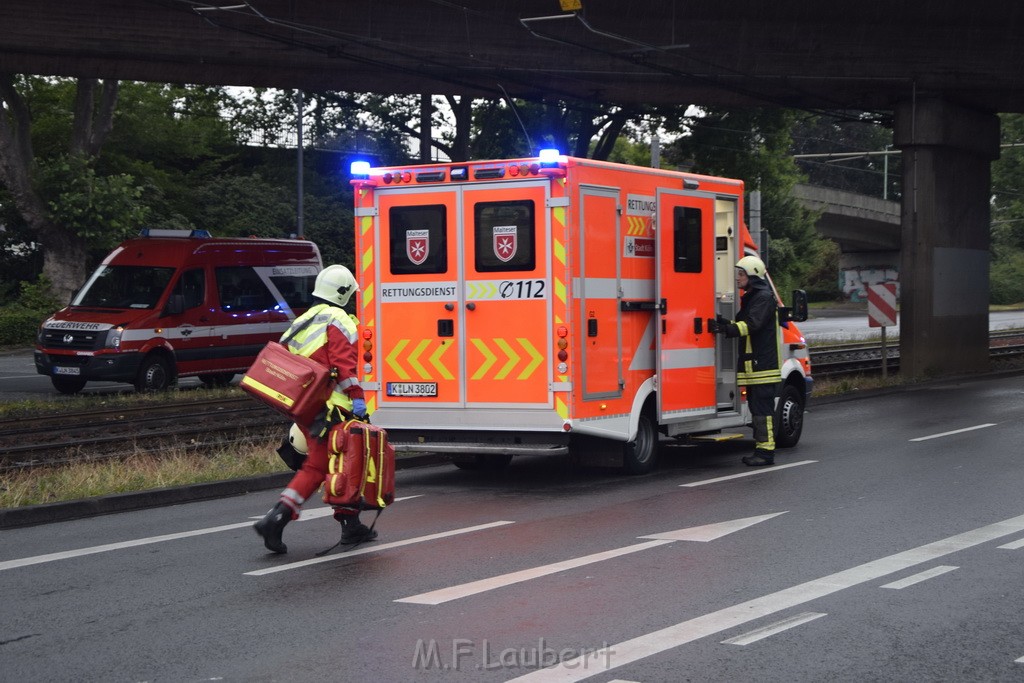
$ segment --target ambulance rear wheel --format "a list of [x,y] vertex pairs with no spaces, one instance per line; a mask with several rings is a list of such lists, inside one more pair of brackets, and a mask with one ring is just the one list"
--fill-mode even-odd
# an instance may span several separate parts
[[145,358],[139,369],[134,385],[138,392],[158,392],[165,391],[170,385],[173,377],[169,362],[160,355],[150,355]]
[[62,394],[76,394],[85,386],[86,380],[78,377],[56,376],[52,376],[51,381],[55,389]]
[[775,440],[778,447],[786,448],[796,446],[800,439],[802,432],[804,408],[804,399],[800,391],[794,385],[784,384],[781,390],[775,415],[776,431]]
[[649,413],[645,412],[640,415],[637,434],[634,441],[626,443],[623,448],[623,468],[627,474],[644,474],[649,472],[654,468],[657,458],[658,435],[655,421]]
[[473,455],[462,455],[453,457],[452,462],[457,468],[465,470],[486,471],[495,471],[502,470],[510,464],[512,458],[512,454],[477,454]]

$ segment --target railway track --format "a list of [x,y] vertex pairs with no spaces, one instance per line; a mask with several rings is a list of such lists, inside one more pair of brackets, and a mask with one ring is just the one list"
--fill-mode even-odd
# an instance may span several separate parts
[[[0,420],[0,472],[89,460],[125,457],[133,454],[188,450],[203,452],[235,444],[262,443],[283,433],[288,423],[286,419],[246,396],[176,403],[173,399],[164,404],[92,410]],[[877,342],[812,345],[810,353],[814,375],[818,378],[881,372],[881,345]],[[1024,356],[1024,329],[991,334],[990,353],[993,358]],[[899,366],[899,342],[893,342],[886,350],[888,370],[895,373]]]
[[187,450],[203,451],[234,444],[262,441],[282,433],[288,423],[283,417],[246,397],[184,403],[174,402],[162,404],[27,417],[0,421],[0,472],[87,460],[124,457],[132,454]]
[[[810,349],[811,363],[814,376],[820,378],[860,373],[881,372],[882,350],[880,342],[856,342],[839,344],[822,344],[812,345]],[[990,357],[1003,359],[1024,356],[1024,330],[1007,330],[990,334]],[[887,343],[886,354],[886,365],[889,372],[897,371],[899,367],[899,342],[895,340]]]

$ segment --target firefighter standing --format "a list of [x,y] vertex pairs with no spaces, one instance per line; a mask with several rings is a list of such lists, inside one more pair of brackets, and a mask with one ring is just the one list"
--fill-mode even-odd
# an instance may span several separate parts
[[743,462],[750,466],[773,466],[775,449],[774,424],[775,401],[781,381],[780,362],[780,331],[777,299],[766,278],[766,268],[762,260],[754,256],[746,256],[737,261],[737,285],[742,291],[740,309],[734,322],[720,317],[708,323],[711,332],[724,334],[730,338],[739,337],[742,345],[739,356],[740,365],[736,381],[747,388],[747,402],[751,412],[755,448],[752,455],[743,457]]
[[[367,414],[363,391],[357,379],[358,348],[357,321],[342,309],[358,289],[354,276],[344,265],[330,265],[318,274],[313,292],[314,304],[308,311],[293,322],[292,329],[312,318],[313,322],[288,341],[289,350],[293,353],[314,359],[337,371],[337,382],[326,403],[326,424],[342,421],[339,409],[363,420]],[[301,466],[280,496],[279,502],[253,527],[263,539],[267,549],[277,553],[287,553],[287,547],[282,541],[282,532],[287,523],[297,518],[302,505],[320,486],[327,474],[328,456],[327,425],[299,425],[305,439],[308,453]],[[342,525],[342,544],[352,544],[375,539],[376,532],[359,522],[359,509],[336,506],[333,517]]]

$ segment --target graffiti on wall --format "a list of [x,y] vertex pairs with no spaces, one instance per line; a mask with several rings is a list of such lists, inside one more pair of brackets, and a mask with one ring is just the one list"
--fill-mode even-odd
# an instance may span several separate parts
[[899,292],[898,270],[892,267],[880,266],[863,266],[840,270],[840,287],[845,298],[850,301],[857,302],[867,301],[867,286],[882,283],[896,283],[898,296]]

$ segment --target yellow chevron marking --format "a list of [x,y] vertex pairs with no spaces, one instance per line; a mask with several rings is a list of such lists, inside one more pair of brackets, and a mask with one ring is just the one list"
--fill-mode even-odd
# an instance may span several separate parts
[[361,267],[361,271],[367,271],[372,267],[373,263],[373,247],[371,246],[365,249],[362,256]]
[[431,363],[439,372],[442,378],[448,380],[454,379],[453,375],[448,370],[446,366],[440,361],[445,352],[453,346],[453,344],[446,344],[443,340],[436,350],[429,357]]
[[431,379],[428,372],[426,370],[419,362],[419,356],[426,348],[430,343],[430,339],[424,339],[417,345],[407,359],[408,363],[416,370],[420,377],[422,379],[426,380]]
[[364,307],[369,308],[374,300],[374,289],[372,283],[364,288],[360,293],[362,298],[362,302]]
[[508,375],[521,358],[505,340],[500,338],[495,338],[495,342],[507,356],[508,360],[499,372],[495,376],[495,380],[502,380]]
[[568,407],[565,401],[560,397],[562,396],[556,394],[555,399],[555,406],[557,414],[563,419],[568,419]]
[[394,371],[399,378],[403,380],[407,380],[411,378],[409,374],[398,364],[397,359],[411,340],[407,339],[402,339],[397,343],[392,351],[386,357],[386,362]]
[[556,237],[553,241],[553,254],[556,260],[559,264],[564,265],[565,263],[565,248],[563,243],[559,240]]
[[471,378],[473,380],[478,380],[483,378],[492,365],[496,362],[497,358],[487,347],[482,340],[473,338],[471,342],[481,353],[485,357],[485,361]]
[[365,216],[361,218],[360,224],[361,234],[365,234],[367,232],[372,228],[373,224],[373,217],[369,216]]
[[561,303],[565,303],[566,299],[566,288],[564,283],[560,279],[556,277],[554,280],[554,288],[556,296]]
[[552,210],[552,216],[556,222],[559,226],[564,228],[565,224],[565,207],[554,207]]
[[526,338],[518,338],[516,339],[532,358],[531,362],[523,370],[519,375],[517,379],[522,380],[526,379],[531,376],[535,369],[540,365],[544,358]]

